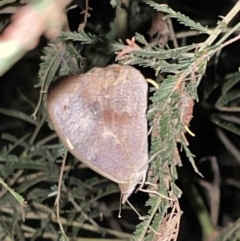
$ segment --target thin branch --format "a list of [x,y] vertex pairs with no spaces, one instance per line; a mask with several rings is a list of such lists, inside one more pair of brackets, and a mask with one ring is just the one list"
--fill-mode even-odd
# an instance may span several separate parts
[[93,8],[89,7],[89,0],[85,0],[85,10],[80,13],[83,14],[84,14],[84,19],[83,23],[80,24],[78,28],[78,31],[85,28],[87,23],[87,18],[91,16],[89,13],[89,10],[93,10],[91,9]]
[[[218,24],[218,25],[208,38],[204,43],[204,44],[200,49],[199,51],[201,51],[205,48],[212,45],[212,44],[223,30],[223,26],[220,24]],[[240,0],[238,0],[238,1],[235,5],[225,17],[222,17],[222,23],[226,25],[230,23],[230,22],[237,14],[240,10]]]
[[59,226],[61,230],[62,234],[66,240],[68,240],[61,222],[60,215],[60,201],[61,189],[63,176],[64,168],[67,156],[68,151],[65,151],[64,156],[62,162],[62,164],[59,177],[58,188],[57,196],[55,201],[56,211],[57,218]]

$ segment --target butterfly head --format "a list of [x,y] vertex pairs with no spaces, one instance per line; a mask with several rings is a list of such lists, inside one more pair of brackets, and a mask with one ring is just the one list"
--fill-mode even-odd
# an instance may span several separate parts
[[138,184],[142,181],[143,182],[145,181],[147,170],[148,169],[146,166],[146,168],[137,172],[133,172],[133,173],[126,183],[123,183],[119,184],[119,185],[121,192],[121,203],[124,204],[126,202],[133,192]]

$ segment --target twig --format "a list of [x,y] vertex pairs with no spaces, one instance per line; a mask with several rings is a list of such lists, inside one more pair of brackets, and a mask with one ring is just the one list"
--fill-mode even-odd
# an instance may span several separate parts
[[[223,30],[223,28],[220,23],[212,33],[209,37],[204,43],[204,44],[200,49],[199,51],[201,51],[205,48],[211,45],[216,39]],[[222,17],[223,21],[222,22],[227,25],[236,15],[240,10],[240,0],[238,0],[238,1],[235,5],[225,17]]]
[[178,48],[180,46],[178,44],[176,35],[173,27],[171,19],[167,19],[167,21],[168,23],[171,36],[171,40],[173,41],[174,48]]
[[68,199],[70,203],[71,201],[71,203],[75,209],[83,215],[85,219],[89,221],[93,226],[99,228],[99,225],[84,212],[83,211],[82,209],[75,200],[70,190],[68,190],[66,186],[63,183],[62,187],[63,185],[63,189],[67,194],[68,192]]
[[221,107],[217,107],[217,106],[214,108],[222,112],[240,112],[240,107],[223,107],[225,106]]
[[36,146],[39,146],[44,145],[48,142],[58,137],[56,133],[54,133],[46,137],[40,141],[36,143]]
[[[23,173],[23,170],[18,170],[14,175],[14,176],[10,178],[7,184],[8,186],[12,186],[14,183],[15,185],[15,183]],[[0,199],[5,195],[8,190],[9,189],[2,189],[2,191],[0,193]]]
[[67,240],[68,240],[61,222],[60,215],[60,199],[61,191],[61,187],[63,176],[64,168],[67,156],[68,151],[65,151],[60,172],[58,184],[58,190],[56,200],[55,199],[56,212],[58,223],[62,233],[66,239]]
[[37,124],[34,132],[29,142],[29,144],[30,144],[32,145],[35,139],[42,127],[46,120],[47,115],[45,111],[44,114],[42,116],[41,121]]
[[80,31],[80,30],[85,28],[87,23],[87,18],[91,16],[88,11],[93,9],[90,7],[89,6],[89,0],[85,0],[85,10],[80,13],[83,14],[84,14],[84,19],[83,23],[80,24],[78,28],[78,31]]

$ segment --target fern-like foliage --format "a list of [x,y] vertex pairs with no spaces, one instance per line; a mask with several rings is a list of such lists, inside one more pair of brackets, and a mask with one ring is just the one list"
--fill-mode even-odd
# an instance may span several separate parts
[[60,37],[62,41],[66,42],[69,41],[76,41],[81,43],[81,45],[91,45],[97,43],[102,43],[102,47],[104,51],[105,50],[107,54],[110,54],[114,52],[122,50],[123,46],[122,42],[121,41],[117,42],[115,41],[111,41],[107,39],[103,36],[96,36],[95,34],[87,33],[83,30],[78,31],[80,32],[62,32]]
[[207,27],[202,26],[200,23],[197,23],[186,16],[185,15],[175,11],[166,5],[164,4],[158,4],[153,1],[146,0],[144,1],[147,5],[148,4],[158,11],[160,11],[167,14],[166,15],[165,18],[175,18],[182,24],[190,28],[190,29],[194,29],[200,31],[198,32],[208,34],[210,33]]

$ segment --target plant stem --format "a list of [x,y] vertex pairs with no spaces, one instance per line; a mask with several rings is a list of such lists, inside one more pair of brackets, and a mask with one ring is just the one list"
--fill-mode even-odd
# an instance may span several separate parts
[[210,36],[209,37],[204,43],[202,47],[201,46],[200,51],[209,46],[212,44],[223,30],[223,27],[221,23],[222,23],[227,26],[229,23],[236,15],[240,10],[240,0],[239,0],[226,16],[224,17],[223,18],[222,22],[219,24],[217,26]]

